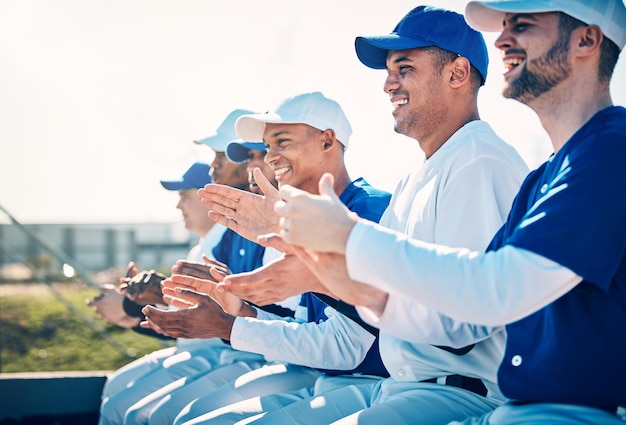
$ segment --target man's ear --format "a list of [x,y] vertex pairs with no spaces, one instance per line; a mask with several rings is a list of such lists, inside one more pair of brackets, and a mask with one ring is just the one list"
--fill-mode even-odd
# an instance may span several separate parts
[[333,129],[328,129],[324,131],[323,130],[322,134],[324,145],[324,150],[329,150],[335,143],[339,143],[336,139],[335,133]]
[[591,54],[601,46],[604,36],[601,30],[596,26],[586,26],[575,29],[572,33],[574,38],[574,50],[577,55],[583,56],[587,56]]
[[459,56],[449,64],[450,74],[450,85],[455,88],[467,83],[470,79],[471,73],[471,67],[469,59]]

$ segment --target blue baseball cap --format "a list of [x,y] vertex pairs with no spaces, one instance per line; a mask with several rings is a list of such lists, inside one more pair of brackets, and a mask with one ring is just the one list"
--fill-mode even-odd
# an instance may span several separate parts
[[249,153],[251,150],[260,151],[265,151],[266,149],[264,142],[246,142],[241,139],[239,140],[230,142],[226,149],[226,155],[228,159],[232,162],[237,163],[241,163],[246,162],[249,158]]
[[186,171],[180,179],[176,180],[161,180],[160,182],[163,187],[168,190],[177,190],[177,191],[203,188],[207,184],[212,183],[212,179],[209,174],[210,169],[210,165],[205,163],[196,162]]
[[244,109],[237,109],[228,114],[228,115],[220,125],[214,134],[205,138],[198,140],[194,140],[194,143],[207,145],[215,151],[220,152],[225,152],[227,146],[230,142],[239,138],[235,130],[235,122],[240,116],[254,113],[253,111]]
[[356,52],[360,61],[367,66],[374,69],[386,69],[386,60],[389,50],[401,50],[434,46],[459,55],[468,59],[471,64],[479,71],[483,78],[483,85],[486,78],[489,59],[486,45],[482,34],[469,26],[462,15],[449,10],[428,6],[419,6],[412,10],[403,17],[390,34],[377,36],[361,36],[356,38],[355,43]]

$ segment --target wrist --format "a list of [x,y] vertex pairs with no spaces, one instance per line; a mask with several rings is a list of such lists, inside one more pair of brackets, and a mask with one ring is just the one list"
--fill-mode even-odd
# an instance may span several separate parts
[[345,255],[346,249],[347,244],[351,233],[354,227],[360,220],[359,216],[355,212],[350,212],[341,228],[341,230],[338,234],[338,238],[336,239],[337,245],[334,252]]

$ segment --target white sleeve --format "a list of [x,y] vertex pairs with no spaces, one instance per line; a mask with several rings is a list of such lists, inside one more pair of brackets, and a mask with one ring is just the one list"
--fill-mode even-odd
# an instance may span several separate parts
[[520,319],[544,307],[575,287],[583,279],[572,271],[551,260],[528,251],[508,245],[498,250],[483,254],[465,249],[451,248],[410,239],[406,236],[362,219],[352,230],[346,248],[347,267],[351,278],[371,285],[389,293],[398,294],[458,320],[491,326],[501,326]]
[[402,340],[415,343],[425,343],[460,348],[482,341],[493,333],[502,329],[502,327],[494,327],[475,325],[453,319],[425,306],[396,293],[390,293],[383,314],[379,316],[368,308],[357,306],[356,309],[362,319],[368,323]]
[[283,256],[282,252],[274,248],[269,247],[265,249],[262,261],[263,266],[264,265],[268,264],[277,259]]
[[238,317],[233,324],[230,341],[233,348],[261,354],[269,361],[282,361],[314,368],[318,368],[338,370],[351,370],[357,367],[364,359],[375,339],[369,332],[352,320],[328,306],[325,310],[328,320],[319,323],[311,322],[303,323],[289,322],[282,320],[261,320],[245,317]]

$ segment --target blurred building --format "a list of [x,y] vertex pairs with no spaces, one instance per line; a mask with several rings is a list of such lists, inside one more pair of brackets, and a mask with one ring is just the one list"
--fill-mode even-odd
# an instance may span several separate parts
[[183,223],[150,223],[140,224],[0,224],[0,279],[9,277],[2,275],[2,270],[15,270],[14,264],[27,264],[39,270],[52,273],[62,271],[65,254],[72,260],[70,264],[76,263],[89,272],[98,272],[113,268],[125,267],[131,259],[142,269],[168,270],[179,258],[185,258],[190,247],[197,242],[197,237],[185,229]]

